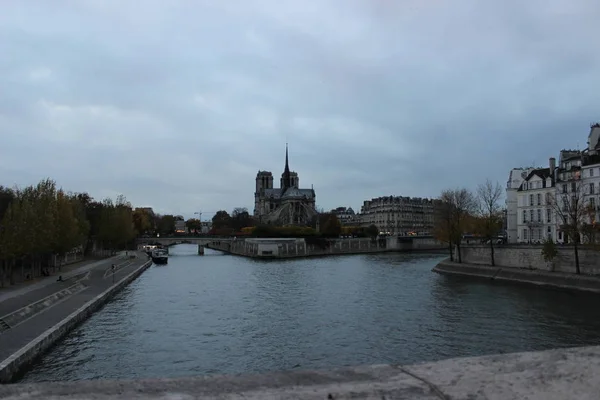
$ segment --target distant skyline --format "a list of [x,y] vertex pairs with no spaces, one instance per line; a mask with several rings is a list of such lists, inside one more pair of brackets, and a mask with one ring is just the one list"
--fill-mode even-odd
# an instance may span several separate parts
[[381,196],[437,197],[442,189],[463,186],[473,189],[488,178],[505,185],[511,167],[544,166],[564,148],[585,148],[590,123],[600,120],[600,41],[600,2],[590,0],[481,2],[476,0],[437,1],[325,0],[310,3],[290,0],[249,0],[244,2],[91,0],[3,2],[0,17],[0,53],[0,90],[0,185],[31,185],[48,176],[69,191],[85,191],[97,199],[124,194],[134,206],[151,207],[157,212],[193,217],[193,212],[246,207],[252,213],[256,171],[271,170],[277,184],[285,162],[285,142],[289,142],[291,169],[299,173],[301,187],[315,186],[318,207],[328,210],[345,205],[359,212],[362,201]]

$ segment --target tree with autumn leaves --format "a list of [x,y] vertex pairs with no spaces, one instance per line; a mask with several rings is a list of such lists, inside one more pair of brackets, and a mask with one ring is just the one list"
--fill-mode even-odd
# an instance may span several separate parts
[[75,194],[65,192],[48,178],[33,186],[11,189],[0,186],[0,285],[4,286],[8,282],[13,283],[15,274],[20,270],[23,279],[26,275],[33,277],[41,275],[41,271],[49,266],[53,256],[63,256],[74,249],[78,249],[83,252],[94,243],[105,249],[124,249],[135,237],[131,206],[123,196],[119,196],[114,203],[110,198],[98,203],[85,193]]
[[448,245],[450,260],[454,262],[455,258],[454,248],[456,251],[456,257],[459,263],[462,262],[461,246],[464,233],[467,232],[472,223],[472,217],[476,209],[477,204],[476,199],[468,189],[462,188],[444,190],[436,203],[435,220],[433,234],[436,239]]

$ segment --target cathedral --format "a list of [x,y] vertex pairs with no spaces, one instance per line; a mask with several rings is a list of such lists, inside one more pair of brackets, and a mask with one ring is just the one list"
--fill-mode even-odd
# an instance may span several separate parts
[[286,143],[286,151],[284,171],[281,176],[279,188],[273,188],[273,176],[271,172],[267,171],[258,171],[256,178],[256,183],[254,217],[261,223],[280,225],[306,225],[310,224],[312,218],[317,214],[315,206],[316,195],[314,189],[299,189],[298,173],[289,170],[288,155],[288,149]]

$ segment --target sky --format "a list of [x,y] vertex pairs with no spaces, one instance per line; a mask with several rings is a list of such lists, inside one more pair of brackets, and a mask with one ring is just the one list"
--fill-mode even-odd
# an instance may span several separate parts
[[0,0],[0,184],[26,186],[49,176],[67,191],[87,192],[97,199],[124,194],[134,206],[148,206],[160,213],[183,214],[187,219],[201,210],[208,219],[218,210],[244,206],[253,211],[256,172],[270,170],[278,183],[284,166],[286,141],[289,145],[290,168],[299,173],[300,187],[315,187],[318,208],[352,207],[358,212],[364,200],[389,195],[437,197],[444,188],[466,187],[472,189],[489,179],[505,185],[511,167],[543,166],[563,148],[585,148],[590,123],[600,120],[600,3],[596,0],[530,0],[526,1],[448,0],[294,0],[143,0]]

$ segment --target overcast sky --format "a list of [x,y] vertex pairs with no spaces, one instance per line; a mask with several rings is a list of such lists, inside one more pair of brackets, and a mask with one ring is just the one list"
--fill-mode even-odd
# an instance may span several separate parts
[[240,0],[218,1],[0,0],[0,184],[27,185],[49,176],[70,191],[88,191],[95,199],[123,194],[136,206],[152,206],[157,212],[191,215],[196,211],[212,212],[241,206],[253,210],[256,171],[271,170],[277,183],[283,170],[286,139],[290,147],[290,167],[299,173],[301,187],[314,186],[319,207],[353,206],[357,212],[364,199],[386,195],[436,197],[443,188],[462,186],[473,188],[488,177],[505,185],[509,169],[519,166],[544,165],[563,148],[584,147],[591,122],[600,120],[600,2],[596,0],[502,0],[340,0],[336,1]]

